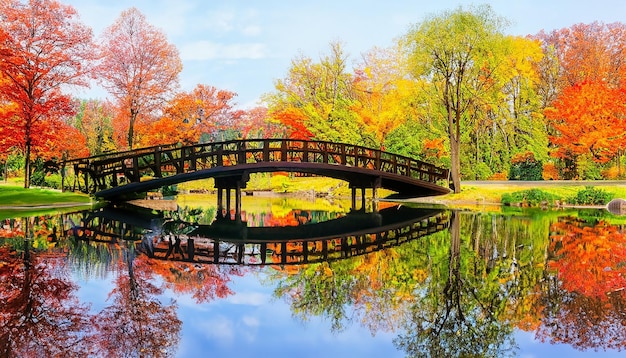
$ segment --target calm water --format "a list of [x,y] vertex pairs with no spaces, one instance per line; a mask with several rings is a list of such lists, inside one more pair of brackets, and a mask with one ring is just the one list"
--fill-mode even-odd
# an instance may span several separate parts
[[599,210],[575,211],[510,210],[497,214],[381,203],[378,212],[350,212],[349,203],[268,198],[244,198],[241,223],[234,218],[217,220],[212,198],[192,199],[179,199],[179,210],[162,212],[135,208],[103,208],[88,212],[73,211],[40,213],[32,216],[0,212],[0,357],[157,357],[161,356],[194,357],[270,356],[275,357],[382,357],[430,356],[553,357],[622,356],[626,340],[626,238],[624,219]]

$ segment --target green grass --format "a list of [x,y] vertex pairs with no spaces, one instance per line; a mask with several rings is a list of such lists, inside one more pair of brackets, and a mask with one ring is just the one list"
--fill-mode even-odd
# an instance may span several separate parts
[[33,188],[27,189],[9,184],[0,185],[0,207],[36,207],[40,206],[69,205],[73,204],[80,205],[91,204],[90,197],[84,194],[65,192],[61,192],[56,190],[42,189],[37,189]]
[[[469,202],[492,203],[499,203],[503,194],[516,192],[526,190],[535,187],[562,200],[566,200],[574,196],[580,191],[585,189],[590,184],[573,182],[560,185],[549,185],[527,186],[519,182],[500,182],[496,183],[489,183],[478,185],[462,185],[461,193],[456,194],[452,193],[437,198],[443,201],[454,202]],[[626,183],[623,185],[594,185],[594,188],[603,190],[611,194],[615,198],[626,198]]]

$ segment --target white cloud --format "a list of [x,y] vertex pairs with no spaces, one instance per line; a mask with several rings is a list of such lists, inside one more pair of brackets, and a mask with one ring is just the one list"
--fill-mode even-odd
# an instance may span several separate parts
[[264,304],[269,301],[270,297],[266,294],[254,292],[242,292],[228,298],[228,301],[233,304],[239,304],[257,306]]
[[234,330],[234,326],[233,322],[224,316],[220,316],[210,320],[205,320],[197,325],[207,338],[214,339],[222,344],[229,344],[233,342],[235,335]]
[[236,18],[235,13],[231,11],[226,10],[222,10],[216,11],[212,10],[204,21],[205,27],[213,31],[220,33],[227,33],[232,31],[236,27],[233,23]]
[[260,322],[258,318],[250,316],[244,316],[242,319],[243,324],[248,327],[255,328],[260,326]]
[[247,36],[253,37],[256,36],[260,35],[262,31],[260,26],[256,25],[247,25],[242,28],[241,33]]
[[225,59],[233,60],[234,59],[259,59],[267,57],[268,53],[266,45],[261,43],[239,43],[227,44],[219,43],[203,40],[185,44],[180,50],[181,59],[191,61],[196,60],[200,61],[204,60]]

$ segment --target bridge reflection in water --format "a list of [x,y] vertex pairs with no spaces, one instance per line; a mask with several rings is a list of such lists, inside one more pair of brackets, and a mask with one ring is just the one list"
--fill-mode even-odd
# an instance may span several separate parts
[[74,237],[85,240],[111,242],[126,240],[135,241],[138,250],[156,260],[178,261],[201,264],[261,265],[294,265],[338,260],[385,249],[446,229],[449,225],[449,212],[443,209],[415,208],[399,205],[371,213],[353,211],[339,218],[323,222],[291,226],[269,227],[248,227],[244,221],[218,220],[209,225],[202,225],[176,220],[167,220],[155,215],[107,207],[92,213],[84,219],[84,227],[73,227]]

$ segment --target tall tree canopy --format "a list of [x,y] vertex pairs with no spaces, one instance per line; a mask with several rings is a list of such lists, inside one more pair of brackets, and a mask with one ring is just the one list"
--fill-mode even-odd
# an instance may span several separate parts
[[501,59],[495,52],[499,49],[504,37],[501,31],[506,22],[500,17],[496,16],[490,7],[485,5],[469,10],[461,8],[434,16],[413,27],[400,41],[405,51],[414,78],[428,80],[442,109],[436,109],[446,117],[450,146],[452,183],[455,192],[460,192],[461,139],[463,123],[467,126],[475,117],[475,109],[485,101],[485,97],[494,84],[494,77],[501,66]]
[[590,24],[578,24],[548,33],[540,32],[536,37],[541,40],[545,52],[550,54],[549,60],[542,69],[543,86],[550,95],[545,101],[545,112],[550,126],[551,142],[554,147],[553,155],[564,163],[562,173],[565,178],[596,179],[601,177],[597,166],[616,158],[618,176],[621,170],[620,161],[625,142],[626,128],[623,122],[624,114],[624,90],[626,86],[626,68],[623,59],[626,54],[626,26],[621,23],[606,24],[595,22]]
[[536,37],[541,40],[545,51],[553,53],[558,62],[560,69],[557,83],[559,89],[577,84],[584,81],[604,81],[614,86],[624,86],[624,77],[626,73],[626,66],[622,60],[626,52],[626,26],[621,23],[604,24],[597,22],[588,24],[576,24],[570,27],[552,31],[548,33],[540,32]]
[[0,1],[0,31],[2,39],[0,46],[0,76],[3,80],[1,93],[4,110],[0,111],[0,129],[6,132],[1,137],[10,136],[12,140],[1,144],[8,146],[17,146],[25,153],[25,172],[24,187],[30,186],[30,171],[31,153],[41,154],[49,149],[51,143],[57,143],[62,136],[66,138],[71,135],[64,131],[65,124],[60,118],[72,114],[71,97],[62,91],[64,86],[73,85],[87,86],[86,75],[90,69],[88,64],[94,57],[92,38],[92,31],[81,23],[75,10],[54,0],[31,0],[25,3],[17,0]]
[[595,161],[601,163],[607,162],[616,156],[621,148],[626,147],[626,123],[623,118],[626,114],[626,91],[611,87],[605,82],[597,82],[585,81],[564,89],[551,107],[545,110],[547,119],[556,132],[550,139],[556,147],[553,154],[559,158],[572,160],[576,162],[579,157],[586,156]]
[[103,85],[118,102],[119,107],[126,110],[126,119],[128,124],[127,141],[128,147],[132,149],[135,136],[135,124],[142,120],[148,121],[178,86],[178,77],[182,69],[182,65],[177,48],[168,42],[164,33],[148,23],[144,15],[135,8],[131,8],[122,12],[115,23],[106,29],[103,35],[102,60],[97,69]]

